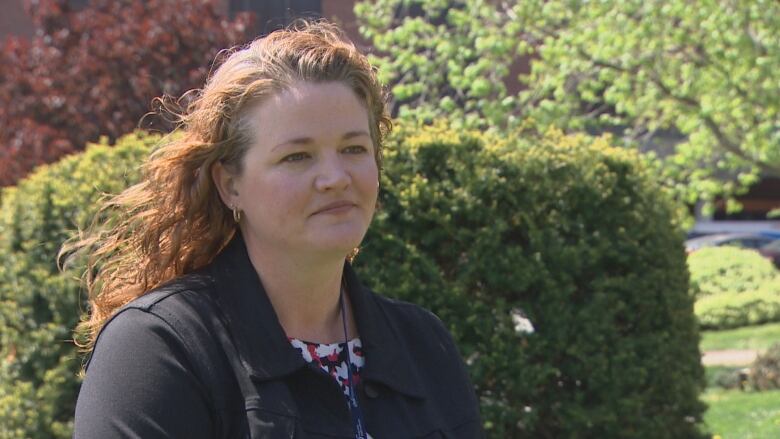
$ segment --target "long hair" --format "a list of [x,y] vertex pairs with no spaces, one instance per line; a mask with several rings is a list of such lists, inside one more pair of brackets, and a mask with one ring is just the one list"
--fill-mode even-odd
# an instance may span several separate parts
[[84,350],[92,350],[97,335],[104,324],[121,306],[172,279],[208,264],[233,236],[237,228],[230,209],[221,201],[211,175],[211,167],[218,162],[238,173],[242,172],[242,160],[253,139],[249,117],[250,109],[266,98],[301,82],[339,81],[349,86],[366,106],[377,166],[381,170],[383,136],[392,128],[386,109],[386,96],[369,62],[335,25],[323,21],[309,22],[302,21],[228,52],[224,62],[210,76],[203,89],[194,91],[192,101],[183,112],[171,110],[171,98],[160,100],[178,119],[177,133],[171,136],[152,153],[142,167],[142,177],[139,183],[106,200],[88,229],[64,245],[59,257],[88,253],[87,264],[82,280],[87,291],[90,306],[89,313],[76,327],[76,343]]

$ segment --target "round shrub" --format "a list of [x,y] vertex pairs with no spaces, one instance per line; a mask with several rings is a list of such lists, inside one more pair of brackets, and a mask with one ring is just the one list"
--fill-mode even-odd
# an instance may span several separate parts
[[770,260],[762,257],[757,251],[730,246],[723,246],[719,247],[706,247],[690,254],[687,260],[691,276],[691,286],[697,298],[726,292],[737,293],[757,290],[778,276],[778,272]]
[[55,164],[40,167],[15,187],[3,189],[0,213],[0,400],[0,438],[72,438],[72,420],[79,383],[77,375],[81,364],[72,340],[72,332],[83,308],[80,298],[77,271],[59,272],[56,265],[56,256],[60,246],[78,227],[84,227],[96,210],[97,203],[102,194],[118,192],[137,179],[136,167],[160,137],[139,134],[122,137],[115,147],[99,144],[90,145],[84,153],[67,157]]
[[689,255],[688,262],[691,274],[691,294],[696,297],[695,312],[702,329],[726,329],[780,321],[780,273],[770,262],[755,251],[733,247],[712,247],[699,250]]
[[[699,426],[704,408],[697,396],[705,386],[681,233],[676,209],[653,179],[652,171],[633,154],[610,146],[607,140],[551,132],[540,136],[525,132],[498,136],[452,130],[442,125],[419,129],[400,125],[389,140],[380,209],[355,264],[375,290],[429,307],[450,327],[468,364],[478,393],[488,437],[499,438],[693,438],[702,437]],[[535,332],[516,332],[512,315],[521,310],[531,320]]]

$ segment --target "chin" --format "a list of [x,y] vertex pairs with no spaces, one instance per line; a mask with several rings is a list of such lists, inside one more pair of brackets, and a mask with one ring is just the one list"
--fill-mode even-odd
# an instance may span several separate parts
[[315,250],[323,253],[331,254],[345,257],[357,247],[360,245],[360,241],[355,241],[354,245],[349,242],[342,241],[335,243],[319,243],[312,246]]
[[366,233],[356,234],[345,234],[333,233],[326,238],[323,236],[319,236],[318,239],[310,241],[307,247],[318,252],[332,254],[346,257],[352,251],[361,244],[363,237]]

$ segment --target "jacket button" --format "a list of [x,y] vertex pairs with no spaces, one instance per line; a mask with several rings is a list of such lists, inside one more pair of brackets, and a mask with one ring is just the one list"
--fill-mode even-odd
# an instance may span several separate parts
[[364,385],[364,391],[365,393],[368,397],[373,399],[378,397],[379,396],[379,392],[377,388],[376,387],[368,383]]

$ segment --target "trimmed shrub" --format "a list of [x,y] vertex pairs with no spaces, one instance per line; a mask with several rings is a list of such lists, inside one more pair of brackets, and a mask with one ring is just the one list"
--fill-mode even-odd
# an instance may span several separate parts
[[691,294],[697,298],[694,309],[702,329],[726,329],[780,321],[780,274],[770,261],[764,258],[755,251],[733,247],[712,247],[699,250],[689,255],[688,259],[691,275]]
[[707,371],[709,375],[709,369],[718,368],[712,372],[712,377],[708,381],[708,387],[716,386],[727,390],[736,389],[745,390],[749,375],[749,369],[744,368],[722,367],[708,367]]
[[[450,328],[468,364],[481,403],[485,425],[490,437],[698,438],[704,405],[697,400],[704,383],[680,229],[674,208],[635,154],[608,146],[608,140],[549,133],[539,136],[524,132],[498,137],[479,133],[454,131],[442,125],[420,129],[401,125],[388,141],[380,209],[355,263],[366,283],[381,293],[416,302],[435,311]],[[53,258],[62,241],[93,214],[101,192],[117,192],[136,178],[135,168],[157,138],[140,135],[122,138],[117,147],[91,146],[86,153],[42,169],[3,195],[0,222],[0,315],[3,320],[0,379],[0,425],[9,426],[9,437],[69,437],[77,384],[76,373],[79,365],[68,339],[80,311],[75,272],[57,273]],[[534,326],[516,324],[520,314],[527,316]]]
[[706,247],[690,254],[688,258],[688,264],[691,276],[691,287],[696,294],[696,298],[727,292],[735,293],[755,291],[763,287],[767,283],[777,278],[778,271],[769,260],[763,257],[755,251],[731,246],[723,246],[719,247]]
[[3,189],[0,213],[0,355],[0,438],[72,438],[72,421],[79,382],[77,375],[80,364],[72,339],[72,332],[83,307],[79,298],[78,274],[72,270],[60,274],[56,266],[55,257],[61,245],[79,226],[83,227],[96,211],[97,203],[102,194],[118,192],[137,178],[136,168],[159,137],[140,134],[122,137],[114,148],[104,144],[90,145],[84,153],[67,157],[55,164],[41,167],[17,186]]
[[[388,143],[380,207],[355,266],[377,291],[428,306],[450,327],[469,366],[480,398],[485,425],[491,438],[564,438],[587,437],[620,438],[703,438],[698,427],[704,408],[697,398],[705,384],[698,348],[698,337],[692,307],[678,212],[653,179],[652,171],[630,152],[610,147],[607,140],[565,135],[552,131],[540,137],[527,132],[498,136],[451,130],[444,125],[418,130],[400,125]],[[512,316],[519,308],[532,322],[536,332],[516,332]]]
[[695,312],[703,329],[728,329],[780,321],[780,279],[755,291],[739,293],[729,292],[703,298],[696,301]]

